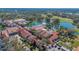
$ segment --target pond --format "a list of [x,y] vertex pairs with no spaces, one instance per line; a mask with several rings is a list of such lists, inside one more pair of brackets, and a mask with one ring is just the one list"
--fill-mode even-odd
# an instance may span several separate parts
[[71,23],[67,22],[60,22],[59,26],[62,27],[66,28],[67,29],[72,29],[77,27]]

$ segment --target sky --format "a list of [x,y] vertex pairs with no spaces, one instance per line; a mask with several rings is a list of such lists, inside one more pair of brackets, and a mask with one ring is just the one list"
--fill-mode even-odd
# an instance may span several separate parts
[[14,8],[61,8],[59,7],[64,8],[74,8],[72,7],[77,8],[79,7],[79,5],[78,7],[79,3],[79,0],[0,0],[0,7],[3,8],[7,7]]

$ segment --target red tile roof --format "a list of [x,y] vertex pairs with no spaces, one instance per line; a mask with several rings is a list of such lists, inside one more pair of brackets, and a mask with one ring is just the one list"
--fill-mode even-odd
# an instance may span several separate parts
[[19,29],[19,32],[21,36],[25,38],[30,35],[32,34],[30,33],[24,29],[22,28],[23,29]]
[[36,42],[37,38],[37,37],[33,35],[29,32],[23,28],[22,28],[18,30],[20,31],[19,32],[22,37],[27,38],[29,42],[33,43]]
[[58,32],[53,32],[51,37],[48,39],[51,43],[56,39],[58,38]]
[[10,33],[18,32],[18,27],[11,27],[13,28],[8,28],[6,29],[10,35]]
[[43,27],[35,27],[31,29],[34,30],[38,31],[38,35],[44,37],[48,37],[49,35],[48,31]]
[[9,33],[5,30],[3,31],[2,32],[2,37],[5,38],[9,38]]

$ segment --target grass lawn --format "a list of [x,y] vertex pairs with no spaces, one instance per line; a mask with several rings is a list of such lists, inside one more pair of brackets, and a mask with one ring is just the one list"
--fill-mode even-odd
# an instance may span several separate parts
[[68,18],[64,18],[56,16],[53,16],[53,18],[61,20],[59,21],[62,22],[66,22],[73,23],[73,20]]
[[0,30],[3,30],[5,26],[6,25],[0,24]]
[[79,41],[75,40],[74,39],[74,44],[73,42],[72,46],[75,47],[79,46]]
[[79,35],[79,29],[75,29],[76,34]]
[[[67,48],[72,50],[75,47],[79,46],[79,41],[78,40],[68,40],[66,39],[66,42],[70,42],[71,44],[70,45],[66,45],[64,44],[65,42],[62,41],[60,41],[57,43],[58,45],[66,47]],[[73,42],[73,43],[72,43]]]

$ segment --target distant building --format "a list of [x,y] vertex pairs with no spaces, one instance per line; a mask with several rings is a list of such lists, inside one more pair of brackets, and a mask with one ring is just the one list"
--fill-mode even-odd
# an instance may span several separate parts
[[25,22],[27,20],[23,19],[18,19],[14,20],[14,22]]
[[13,20],[4,20],[3,24],[4,24],[9,27],[13,26]]
[[27,23],[29,22],[24,19],[17,19],[12,22],[19,24],[17,25],[22,25],[23,26]]

